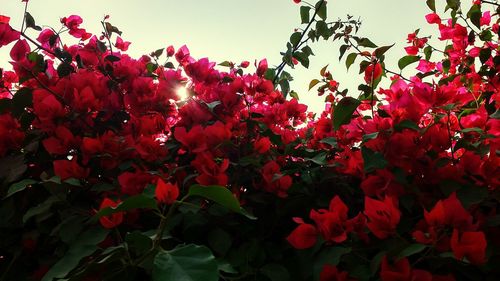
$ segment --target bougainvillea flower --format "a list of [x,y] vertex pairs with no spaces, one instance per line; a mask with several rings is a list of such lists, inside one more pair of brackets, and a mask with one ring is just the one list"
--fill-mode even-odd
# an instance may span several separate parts
[[15,62],[20,61],[24,59],[30,51],[30,47],[26,40],[22,39],[24,40],[18,40],[14,45],[11,50],[10,52],[10,56]]
[[[119,225],[123,222],[124,212],[117,212],[107,216],[103,216],[99,218],[99,220],[101,224],[104,228],[111,229]],[[99,210],[101,210],[110,207],[112,208],[117,206],[120,202],[121,201],[116,201],[116,202],[108,198],[104,198],[99,208]]]
[[178,184],[172,184],[169,182],[165,183],[160,177],[157,182],[156,188],[155,191],[155,195],[158,202],[169,205],[173,204],[175,202],[179,195],[179,189],[177,185]]
[[381,263],[381,267],[380,276],[382,281],[394,281],[411,280],[411,269],[410,264],[407,258],[403,258],[396,261],[391,264],[386,256],[384,256]]
[[481,264],[485,262],[485,255],[487,243],[486,238],[483,232],[479,231],[469,231],[461,232],[454,228],[451,240],[451,247],[456,258],[460,260],[465,257],[470,263],[475,264]]
[[253,144],[255,151],[259,153],[260,154],[262,154],[266,152],[270,149],[271,145],[271,142],[269,138],[267,137],[263,137],[261,138],[260,138]]
[[325,264],[322,269],[320,275],[320,281],[345,281],[349,280],[348,275],[349,273],[346,271],[340,271],[336,266],[328,264]]
[[289,235],[286,239],[294,248],[299,249],[306,249],[311,247],[315,245],[317,240],[317,231],[315,227],[311,224],[307,224],[302,221]]
[[395,199],[392,197],[386,196],[384,201],[375,200],[369,197],[365,197],[365,209],[364,214],[367,216],[368,220],[367,226],[377,238],[384,239],[395,233],[396,227],[400,220],[401,213],[395,203]]
[[0,21],[0,47],[7,45],[12,42],[19,39],[21,34],[17,31],[11,28],[11,26],[7,23],[1,23]]

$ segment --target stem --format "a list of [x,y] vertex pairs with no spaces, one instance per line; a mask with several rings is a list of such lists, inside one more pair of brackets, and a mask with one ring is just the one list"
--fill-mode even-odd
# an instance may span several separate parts
[[26,19],[27,8],[28,6],[28,1],[26,1],[25,4],[24,10],[23,19],[20,32],[23,33],[24,31],[24,27]]
[[[299,41],[301,43],[308,30],[311,27],[312,23],[316,21],[315,19],[317,15],[319,10],[322,6],[326,0],[322,0],[316,9],[311,19],[306,27],[302,32]],[[282,60],[281,64],[275,69],[277,70],[275,76],[273,80],[273,84],[275,84],[279,78],[280,75],[284,69],[285,65],[286,67],[286,62]],[[303,44],[297,44],[292,50],[292,54],[299,49],[299,47]]]
[[481,3],[492,4],[490,5],[500,6],[500,4],[499,3],[483,0],[481,0]]
[[152,251],[159,247],[163,236],[163,234],[167,225],[168,220],[170,219],[174,212],[180,204],[189,197],[189,195],[185,195],[180,201],[177,201],[172,204],[169,209],[166,215],[162,217],[156,234],[155,238],[153,242],[153,246]]

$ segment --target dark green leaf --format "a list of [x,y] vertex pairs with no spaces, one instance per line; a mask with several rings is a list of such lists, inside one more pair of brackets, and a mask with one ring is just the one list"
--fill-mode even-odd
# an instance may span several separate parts
[[374,132],[376,133],[367,134],[363,135],[362,140],[364,142],[374,139],[376,139],[378,136],[379,132]]
[[30,107],[33,105],[33,99],[32,90],[28,88],[20,88],[14,95],[12,99],[11,103],[13,107],[12,112],[14,115],[18,117],[26,113],[26,112],[25,108]]
[[35,20],[32,15],[28,12],[25,13],[26,27],[28,28],[32,28],[38,31],[42,31],[42,29],[41,27],[36,25]]
[[308,57],[305,53],[301,52],[295,52],[294,54],[293,52],[293,57],[297,59],[305,68],[308,68],[309,66],[309,59]]
[[294,48],[296,46],[300,43],[301,36],[301,33],[299,32],[295,32],[291,35],[290,40],[290,42]]
[[329,138],[325,138],[320,141],[320,143],[324,143],[328,144],[334,148],[338,147],[337,146],[337,142],[336,138],[332,137],[327,137]]
[[179,246],[170,251],[161,251],[155,256],[152,275],[153,281],[219,281],[218,268],[215,258],[208,248],[192,244],[183,246]]
[[49,211],[53,204],[61,201],[61,199],[55,195],[50,197],[46,200],[40,204],[36,206],[31,208],[27,211],[23,217],[23,223],[25,223],[31,218],[38,215],[43,214]]
[[339,50],[340,50],[339,61],[340,61],[345,53],[349,47],[349,45],[342,45]]
[[326,161],[327,153],[325,152],[321,152],[311,158],[304,158],[304,160],[309,161],[310,161],[319,165],[325,165],[329,163]]
[[447,6],[453,10],[457,11],[460,7],[460,0],[446,0],[447,4]]
[[387,165],[388,163],[384,158],[383,154],[374,151],[365,147],[362,147],[361,152],[362,150],[362,155],[364,163],[364,168],[365,172],[369,173],[377,169],[384,169]]
[[312,9],[308,6],[301,6],[300,9],[301,22],[302,24],[307,23],[310,21],[310,9]]
[[317,14],[321,19],[326,20],[327,18],[327,1],[326,1],[320,0],[322,1],[318,1],[315,7],[317,11]]
[[436,12],[435,1],[436,0],[426,0],[426,3],[429,8],[434,12]]
[[59,76],[60,77],[64,77],[70,75],[74,70],[73,66],[70,63],[64,62],[57,67],[57,72]]
[[401,70],[405,68],[407,66],[420,60],[422,58],[419,56],[411,56],[407,55],[409,56],[405,56],[400,59],[399,58],[398,65]]
[[227,232],[220,228],[216,228],[208,233],[208,243],[211,248],[218,254],[224,256],[226,255],[232,244],[232,237]]
[[488,197],[488,189],[483,187],[467,186],[463,186],[457,190],[457,196],[465,208],[467,209],[472,205],[480,203]]
[[491,118],[496,119],[500,119],[500,109],[497,109],[494,113],[490,115]]
[[109,36],[113,33],[115,33],[119,35],[122,35],[122,33],[117,27],[112,25],[111,23],[107,22],[105,24],[106,30]]
[[375,51],[375,55],[378,59],[379,58],[387,52],[390,48],[394,46],[394,44],[387,46],[383,46],[376,49]]
[[318,36],[322,36],[325,40],[329,38],[331,34],[327,24],[325,21],[317,21],[316,24],[316,31]]
[[199,196],[210,200],[216,202],[216,203],[225,207],[232,211],[237,213],[241,213],[241,208],[239,202],[230,190],[225,187],[213,185],[211,186],[194,185],[189,188],[189,196]]
[[135,232],[129,233],[125,236],[125,241],[126,241],[128,245],[130,250],[131,250],[137,255],[141,255],[146,253],[151,249],[153,244],[153,240],[148,236],[138,231],[133,231]]
[[112,55],[109,55],[105,57],[105,59],[111,62],[115,62],[120,61],[120,58],[116,56]]
[[394,124],[394,128],[398,131],[402,131],[404,129],[410,129],[418,131],[420,130],[419,126],[414,122],[406,119],[395,125]]
[[431,46],[426,46],[423,51],[424,51],[425,59],[425,60],[429,61],[432,55],[433,50]]
[[45,275],[41,281],[51,281],[63,278],[69,274],[80,262],[84,258],[90,255],[98,249],[97,245],[105,239],[108,234],[108,230],[106,230],[100,227],[93,227],[80,235],[71,246],[67,253],[54,265],[51,268]]
[[491,55],[492,53],[490,48],[483,48],[485,49],[481,49],[479,57],[482,64],[486,63],[491,57]]
[[346,60],[345,65],[346,63],[347,71],[349,69],[351,65],[355,62],[356,59],[358,54],[356,53],[351,53],[347,56]]
[[377,45],[373,43],[370,39],[366,38],[361,38],[358,43],[359,45],[359,46],[371,48],[376,48],[377,46]]
[[470,9],[467,14],[467,16],[471,21],[477,28],[480,28],[480,20],[482,16],[482,14],[481,9],[479,5],[472,5]]
[[386,251],[381,251],[372,259],[370,263],[370,267],[371,275],[374,276],[377,272],[379,270],[382,259],[387,253]]
[[267,264],[260,269],[260,272],[267,277],[272,281],[286,281],[290,280],[290,275],[287,269],[283,266],[279,264],[270,263],[272,264]]
[[10,186],[10,187],[5,198],[9,197],[14,194],[23,190],[29,186],[33,184],[37,183],[37,181],[30,179],[25,179],[21,181]]
[[234,64],[228,61],[224,61],[218,64],[219,66],[228,67],[232,67],[233,65]]
[[428,247],[427,245],[419,244],[412,244],[402,250],[397,256],[397,260],[398,259],[410,256],[414,254],[416,254],[422,251]]
[[341,125],[347,124],[351,121],[352,115],[360,104],[361,102],[358,100],[354,98],[350,97],[345,97],[339,101],[334,110],[333,121],[334,130],[338,130],[339,129]]

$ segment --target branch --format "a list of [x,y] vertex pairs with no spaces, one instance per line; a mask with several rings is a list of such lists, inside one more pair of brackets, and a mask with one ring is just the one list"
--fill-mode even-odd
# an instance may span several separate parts
[[[320,8],[321,8],[325,1],[326,0],[322,0],[316,9],[311,19],[306,27],[302,32],[300,37],[299,42],[301,42],[308,31],[312,24],[312,23],[316,21],[316,17]],[[285,65],[286,67],[286,62],[282,61],[280,65],[276,68],[277,71],[273,80],[273,84],[275,84],[279,78],[280,75],[284,69]],[[297,51],[302,44],[297,44],[292,50],[292,54]]]

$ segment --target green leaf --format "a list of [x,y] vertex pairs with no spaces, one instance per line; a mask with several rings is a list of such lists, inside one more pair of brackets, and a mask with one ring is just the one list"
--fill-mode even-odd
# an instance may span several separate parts
[[300,43],[301,37],[301,33],[299,32],[294,32],[290,37],[290,42],[294,48],[296,46]]
[[25,223],[31,218],[38,215],[48,212],[54,203],[62,201],[63,200],[58,197],[59,196],[53,195],[43,202],[36,206],[31,208],[27,211],[23,217],[23,223]]
[[481,203],[481,202],[487,198],[489,194],[488,189],[483,187],[467,186],[462,186],[462,187],[458,189],[457,193],[456,193],[458,198],[466,209],[475,204]]
[[287,269],[283,266],[279,264],[272,263],[264,265],[261,269],[260,267],[260,272],[267,277],[272,281],[286,281],[290,280],[290,275]]
[[321,19],[326,20],[327,18],[327,1],[318,1],[315,7],[316,11],[317,9],[317,14]]
[[352,97],[345,97],[339,101],[334,110],[333,121],[334,130],[338,130],[339,129],[341,125],[347,124],[351,121],[352,115],[360,104],[361,102],[358,100]]
[[241,213],[241,208],[239,202],[230,190],[225,187],[221,186],[213,185],[211,186],[193,185],[189,188],[188,196],[199,196],[210,200],[216,202],[216,203],[225,207],[232,211],[237,213]]
[[14,116],[18,117],[26,113],[26,112],[25,108],[30,107],[33,105],[33,99],[32,90],[28,88],[20,88],[14,95],[11,102],[12,107],[12,112]]
[[407,66],[420,60],[422,58],[419,56],[411,56],[407,55],[409,56],[405,56],[400,59],[399,58],[398,65],[401,70],[405,68]]
[[334,148],[338,147],[337,146],[337,142],[336,138],[332,137],[327,137],[329,138],[325,138],[320,141],[320,143],[324,143],[328,144]]
[[376,48],[377,46],[377,45],[373,43],[370,39],[366,38],[361,38],[358,42],[359,46],[370,48]]
[[481,9],[479,5],[472,5],[470,9],[467,14],[467,16],[476,27],[480,29],[481,28],[480,21],[482,14]]
[[418,131],[420,130],[420,128],[415,122],[406,119],[395,125],[394,124],[394,128],[398,131],[402,131],[404,129],[410,129]]
[[342,256],[351,252],[351,248],[338,246],[339,247],[329,247],[322,250],[314,259],[314,266],[313,270],[314,280],[319,280],[319,275],[322,269],[325,264],[333,265],[335,266],[339,264]]
[[64,77],[70,75],[74,70],[73,66],[70,63],[64,62],[57,67],[57,72],[59,76],[60,77]]
[[111,62],[115,62],[120,61],[120,57],[118,57],[113,55],[109,55],[105,57],[105,60],[107,60]]
[[430,9],[434,12],[436,12],[435,1],[436,0],[426,0],[426,3],[429,8]]
[[80,235],[71,246],[67,253],[55,264],[52,267],[45,275],[41,281],[51,281],[57,279],[63,278],[69,274],[73,269],[77,267],[81,260],[95,252],[98,248],[97,244],[98,244],[104,240],[108,234],[108,230],[106,230],[100,227],[93,227]]
[[490,115],[491,118],[496,119],[500,119],[500,109],[497,109],[494,113]]
[[392,47],[396,44],[393,44],[388,46],[383,46],[376,49],[375,51],[375,55],[378,59],[379,58]]
[[375,133],[367,134],[363,135],[362,140],[362,142],[364,142],[377,138],[379,134],[379,132],[373,132]]
[[413,255],[418,253],[422,251],[428,247],[427,245],[421,244],[412,244],[402,250],[397,256],[397,259],[399,259]]
[[385,251],[381,251],[374,257],[370,263],[370,266],[371,276],[374,276],[377,272],[379,270],[382,258],[388,253]]
[[329,38],[331,34],[330,35],[330,30],[328,27],[327,23],[324,21],[317,21],[316,24],[316,29],[317,35],[322,36],[325,40]]
[[319,83],[321,82],[317,79],[314,79],[310,81],[309,86],[309,90],[310,90]]
[[361,147],[363,148],[361,150],[364,163],[364,171],[368,173],[373,171],[377,169],[382,169],[386,167],[388,163],[380,152],[376,152],[372,150],[365,147]]
[[170,251],[161,251],[155,256],[152,274],[152,281],[218,281],[219,279],[217,262],[209,249],[204,246],[190,244],[183,246],[179,246]]
[[26,27],[28,28],[32,28],[38,31],[42,31],[42,29],[41,27],[36,25],[35,20],[32,15],[28,12],[26,12],[25,15]]
[[37,181],[30,179],[25,179],[12,185],[10,187],[5,198],[9,197],[18,192],[22,191],[31,185],[37,183]]
[[304,160],[309,161],[310,161],[319,165],[325,165],[329,163],[326,161],[327,153],[325,152],[320,152],[312,158],[304,158]]
[[307,6],[301,6],[300,8],[300,12],[301,22],[302,24],[307,23],[310,21],[310,11],[311,7]]
[[127,242],[129,249],[133,251],[136,255],[142,255],[146,253],[151,249],[153,244],[153,240],[148,236],[138,231],[133,231],[135,232],[128,233],[125,237],[125,241]]
[[231,247],[232,243],[232,237],[227,232],[220,228],[216,228],[208,233],[207,237],[209,246],[218,254],[224,256],[225,256],[228,251]]
[[308,55],[302,52],[295,52],[294,54],[293,52],[293,57],[297,59],[301,64],[303,66],[306,68],[310,67],[309,66],[309,60]]
[[349,70],[350,66],[354,63],[356,59],[358,54],[356,53],[351,53],[347,56],[346,60],[345,65],[346,63],[347,70]]
[[349,47],[349,45],[342,45],[339,49],[340,53],[339,57],[339,61],[340,61],[345,53]]
[[453,10],[458,10],[460,7],[460,0],[446,0],[447,4],[447,6]]
[[96,213],[95,217],[98,218],[105,216],[108,216],[114,213],[122,212],[134,209],[144,208],[145,209],[157,209],[157,205],[156,200],[147,196],[143,194],[132,196],[120,203],[114,208],[110,207],[105,208]]

